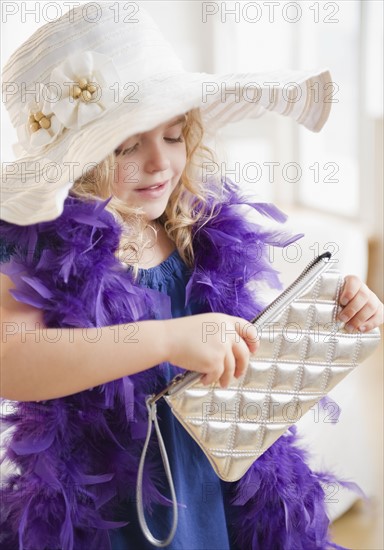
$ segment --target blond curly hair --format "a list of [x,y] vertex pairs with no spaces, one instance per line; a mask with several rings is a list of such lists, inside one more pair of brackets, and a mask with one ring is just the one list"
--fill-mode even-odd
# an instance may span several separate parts
[[[194,263],[194,258],[192,238],[192,226],[203,217],[209,218],[218,213],[223,191],[220,178],[216,176],[209,178],[209,188],[203,176],[203,168],[206,163],[218,165],[214,152],[203,143],[204,135],[204,129],[199,108],[185,112],[186,122],[182,132],[186,147],[186,164],[181,176],[179,183],[171,195],[164,212],[156,221],[163,226],[169,238],[174,242],[183,261],[191,268]],[[116,165],[116,153],[112,152],[100,163],[76,180],[71,190],[70,195],[86,200],[98,198],[105,199],[112,197],[105,209],[111,212],[122,228],[119,248],[116,252],[118,259],[127,265],[132,266],[134,278],[137,278],[139,261],[142,256],[143,250],[151,245],[144,237],[144,232],[147,227],[154,228],[144,219],[143,210],[139,207],[131,207],[114,195],[114,184],[115,178],[114,169]],[[209,212],[208,202],[211,206]]]

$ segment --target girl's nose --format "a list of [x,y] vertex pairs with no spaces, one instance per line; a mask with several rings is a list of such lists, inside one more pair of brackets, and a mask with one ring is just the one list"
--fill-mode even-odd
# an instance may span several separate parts
[[152,172],[163,171],[169,168],[170,162],[168,155],[167,155],[163,144],[154,144],[148,148],[148,153],[146,163],[146,168],[148,172]]

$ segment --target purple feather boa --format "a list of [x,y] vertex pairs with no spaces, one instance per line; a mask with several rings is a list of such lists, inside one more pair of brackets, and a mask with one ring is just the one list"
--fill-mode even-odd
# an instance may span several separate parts
[[[111,549],[108,530],[128,524],[111,520],[128,489],[133,489],[146,426],[145,396],[160,389],[164,383],[161,364],[151,369],[68,397],[39,402],[16,402],[11,413],[2,417],[3,425],[15,428],[6,445],[5,457],[18,468],[19,473],[11,475],[2,486],[0,548],[4,550],[60,550]],[[133,282],[131,272],[124,269],[114,255],[119,242],[120,228],[105,208],[108,201],[84,202],[68,196],[62,216],[55,220],[25,227],[1,222],[1,237],[6,243],[15,245],[11,261],[0,269],[13,279],[16,289],[11,292],[16,300],[42,309],[46,327],[98,327],[171,316],[168,297],[157,291],[139,286]],[[292,428],[258,459],[240,481],[228,484],[225,499],[233,548],[248,549],[305,550],[338,547],[328,541],[328,523],[321,484],[330,480],[329,475],[312,473],[305,462],[305,453],[294,445],[295,436]],[[245,205],[282,223],[286,217],[272,205],[249,202],[228,179],[225,183],[226,194],[213,219],[203,219],[194,225],[193,240],[195,263],[186,291],[186,305],[192,300],[200,306],[201,312],[216,311],[251,319],[267,304],[246,286],[248,282],[260,279],[280,289],[278,277],[268,261],[267,249],[269,245],[285,246],[296,239],[280,230],[267,231],[259,225],[244,218],[241,209]],[[155,457],[150,455],[147,460],[143,483],[146,509],[150,510],[153,503],[169,504],[153,480],[165,478]]]

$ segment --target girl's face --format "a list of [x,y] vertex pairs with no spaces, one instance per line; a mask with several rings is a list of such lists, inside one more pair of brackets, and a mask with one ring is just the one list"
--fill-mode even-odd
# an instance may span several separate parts
[[172,119],[150,131],[130,137],[116,149],[117,171],[115,177],[115,195],[130,206],[141,206],[144,210],[147,221],[153,220],[162,215],[167,205],[169,198],[179,181],[186,164],[186,148],[182,132],[186,117],[182,115]]

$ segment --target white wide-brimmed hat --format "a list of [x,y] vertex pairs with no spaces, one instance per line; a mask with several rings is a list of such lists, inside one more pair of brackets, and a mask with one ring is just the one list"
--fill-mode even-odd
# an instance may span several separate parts
[[62,213],[64,201],[75,180],[105,158],[130,136],[150,130],[172,118],[193,108],[200,108],[207,135],[212,135],[225,124],[247,118],[256,118],[268,111],[291,117],[311,131],[318,132],[327,120],[331,104],[325,100],[331,77],[328,70],[310,71],[278,71],[262,73],[223,74],[193,73],[186,71],[155,23],[138,1],[135,16],[128,19],[124,11],[118,19],[113,2],[97,3],[92,2],[72,9],[60,18],[41,27],[13,53],[3,71],[3,100],[18,135],[18,143],[13,147],[19,159],[2,164],[1,203],[1,219],[22,226],[54,219]]

